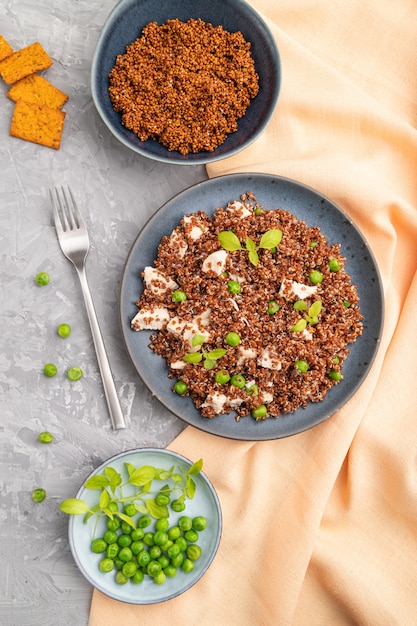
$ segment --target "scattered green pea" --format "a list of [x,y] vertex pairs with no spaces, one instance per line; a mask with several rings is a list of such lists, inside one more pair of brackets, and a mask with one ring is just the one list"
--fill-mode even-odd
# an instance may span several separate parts
[[230,381],[230,374],[224,369],[217,371],[215,375],[215,381],[219,384],[225,384]]
[[233,385],[239,388],[239,389],[243,389],[245,387],[246,381],[242,374],[234,374],[229,382]]
[[241,290],[241,286],[239,282],[237,281],[229,281],[227,284],[227,288],[229,293],[233,295],[235,295],[239,294]]
[[106,557],[101,560],[99,564],[99,568],[101,572],[106,573],[111,572],[114,568],[114,562],[111,558]]
[[261,420],[265,418],[267,414],[267,409],[266,405],[263,404],[259,406],[252,409],[251,412],[252,417],[256,420]]
[[38,488],[33,491],[31,495],[34,502],[40,503],[41,502],[46,499],[46,491],[42,488]]
[[338,259],[336,258],[332,258],[329,262],[328,264],[329,268],[332,272],[336,272],[340,271],[341,267],[341,266]]
[[187,300],[187,296],[185,292],[181,290],[177,290],[172,292],[172,302],[176,303],[181,302]]
[[251,384],[247,384],[246,386],[246,390],[248,394],[248,395],[252,395],[257,396],[259,393],[259,389],[257,384],[255,383]]
[[232,347],[235,347],[240,344],[241,340],[239,335],[236,332],[232,331],[228,333],[227,334],[224,341],[228,345]]
[[137,510],[134,504],[127,504],[124,508],[124,512],[128,517],[132,517],[136,515],[138,511]]
[[188,384],[183,381],[179,380],[174,384],[173,389],[178,395],[184,395],[188,390]]
[[52,364],[53,363],[49,363],[44,366],[44,370],[43,371],[45,376],[49,377],[53,377],[56,375],[58,370],[56,365]]
[[69,368],[68,373],[67,371],[67,376],[70,381],[77,381],[81,378],[83,374],[82,369],[76,366]]
[[171,507],[174,512],[181,512],[185,510],[185,503],[180,500],[175,500],[171,502]]
[[311,241],[310,244],[310,249],[313,250],[319,245],[317,241]]
[[328,375],[330,379],[337,382],[343,379],[343,376],[341,372],[336,370],[331,369]]
[[39,433],[38,437],[38,441],[41,443],[45,444],[49,444],[53,442],[54,441],[54,437],[51,433],[47,431],[42,431],[44,432]]
[[309,367],[308,363],[304,360],[298,360],[295,362],[295,366],[298,371],[302,373],[304,373],[308,371],[309,369]]
[[200,546],[196,545],[190,545],[189,547],[188,545],[186,552],[187,558],[193,561],[194,561],[198,560],[201,556],[202,552]]
[[280,307],[279,304],[274,300],[272,300],[268,302],[267,313],[271,315],[272,315],[279,311]]
[[58,326],[57,330],[58,336],[59,334],[62,338],[66,338],[70,336],[71,332],[71,328],[68,324],[64,323]]
[[197,531],[202,531],[206,529],[207,527],[207,519],[203,516],[197,516],[193,518],[192,523],[192,528]]
[[35,278],[35,282],[40,286],[44,286],[47,285],[50,281],[50,275],[46,272],[39,272]]
[[[158,493],[155,498],[155,501],[158,506],[162,506],[167,505],[170,503],[170,497],[168,494],[162,493]],[[169,523],[167,519],[163,517],[163,519],[157,521],[160,522],[159,527],[156,529],[160,530],[164,530],[165,529],[160,526],[164,526],[164,525]]]
[[323,275],[320,271],[316,270],[313,270],[309,275],[309,277],[310,281],[314,284],[319,284],[321,283],[323,279]]

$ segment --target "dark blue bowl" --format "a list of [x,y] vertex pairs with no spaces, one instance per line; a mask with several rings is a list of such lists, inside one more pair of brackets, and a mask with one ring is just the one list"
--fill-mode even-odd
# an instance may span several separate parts
[[[93,59],[91,80],[92,96],[96,107],[105,124],[118,140],[137,153],[159,161],[188,165],[206,164],[233,155],[249,145],[261,134],[270,120],[277,103],[280,88],[281,72],[279,53],[271,32],[261,17],[244,0],[159,0],[120,0],[110,14],[99,37]],[[216,26],[220,25],[229,32],[240,31],[251,44],[251,50],[259,80],[259,92],[238,124],[238,130],[227,137],[226,141],[212,152],[202,152],[183,155],[176,151],[170,151],[154,140],[140,141],[138,137],[122,125],[120,114],[114,111],[108,92],[109,81],[108,76],[115,63],[116,56],[124,53],[127,46],[140,36],[144,26],[153,20],[163,25],[167,20],[177,18],[183,22],[191,18],[200,19]]]

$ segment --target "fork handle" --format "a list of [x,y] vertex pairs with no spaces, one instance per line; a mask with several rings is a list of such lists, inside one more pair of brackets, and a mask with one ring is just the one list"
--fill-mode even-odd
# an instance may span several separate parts
[[107,355],[97,318],[84,267],[76,267],[77,272],[80,280],[83,295],[91,330],[104,389],[109,411],[112,425],[114,430],[124,429],[126,425],[115,386]]

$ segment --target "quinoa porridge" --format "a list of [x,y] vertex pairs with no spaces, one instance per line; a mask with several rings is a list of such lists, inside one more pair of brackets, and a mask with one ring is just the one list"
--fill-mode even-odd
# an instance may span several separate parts
[[144,268],[142,273],[144,288],[137,305],[138,311],[131,323],[133,331],[152,330],[150,348],[167,361],[169,379],[173,379],[173,392],[190,396],[203,417],[211,418],[234,411],[237,420],[250,414],[256,421],[279,416],[323,399],[332,386],[343,383],[343,364],[349,354],[349,347],[362,333],[362,321],[357,290],[346,271],[339,244],[330,245],[317,226],[309,227],[289,212],[281,209],[264,210],[251,193],[247,192],[223,208],[218,208],[211,218],[202,210],[185,216],[171,234],[162,238],[154,265]]
[[211,152],[226,140],[227,135],[237,130],[239,120],[245,113],[252,99],[257,95],[259,87],[250,45],[239,31],[232,33],[201,20],[190,19],[186,23],[174,18],[161,25],[151,22],[145,26],[140,37],[126,47],[125,54],[117,56],[115,64],[109,75],[109,94],[114,110],[122,114],[122,124],[137,135],[142,142],[150,138],[159,142],[171,151],[175,150],[184,155],[204,151]]

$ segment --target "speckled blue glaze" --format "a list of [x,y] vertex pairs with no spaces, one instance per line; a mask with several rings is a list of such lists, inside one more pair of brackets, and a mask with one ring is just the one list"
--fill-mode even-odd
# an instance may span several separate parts
[[[203,164],[231,156],[249,145],[261,134],[270,120],[278,99],[281,80],[280,56],[273,38],[267,26],[260,16],[247,4],[242,0],[164,0],[157,2],[150,0],[121,0],[109,15],[97,43],[92,63],[91,84],[93,100],[100,115],[109,129],[123,144],[139,154],[160,161],[185,165]],[[199,18],[216,26],[221,25],[230,32],[241,31],[247,41],[251,42],[251,49],[259,79],[260,90],[238,125],[238,131],[229,135],[225,142],[212,152],[202,152],[195,154],[183,155],[175,151],[171,152],[154,140],[140,141],[138,137],[122,125],[120,114],[114,111],[108,93],[108,75],[116,60],[116,56],[125,52],[125,47],[139,37],[144,26],[151,21],[156,21],[160,24],[175,18],[185,21],[191,18]]]
[[[143,381],[164,406],[187,423],[209,433],[241,440],[267,440],[289,436],[311,428],[333,415],[359,388],[369,371],[379,346],[383,323],[383,292],[379,273],[373,254],[363,236],[348,216],[331,201],[314,190],[297,182],[277,176],[262,174],[234,174],[215,178],[198,184],[182,192],[167,203],[148,221],[136,240],[128,257],[122,284],[120,305],[122,332],[130,356]],[[319,226],[330,244],[341,243],[341,252],[346,258],[345,268],[358,290],[364,323],[364,333],[350,348],[350,354],[344,365],[344,381],[329,391],[323,402],[310,404],[305,408],[279,418],[257,422],[249,416],[237,422],[234,413],[209,419],[202,417],[189,397],[181,397],[171,391],[172,383],[168,378],[166,362],[148,348],[151,331],[131,331],[130,322],[138,310],[135,304],[142,290],[141,272],[146,265],[152,265],[162,236],[169,235],[184,215],[201,209],[212,215],[218,206],[225,206],[230,200],[238,198],[247,191],[251,191],[265,209],[281,208],[291,212],[310,226]]]

